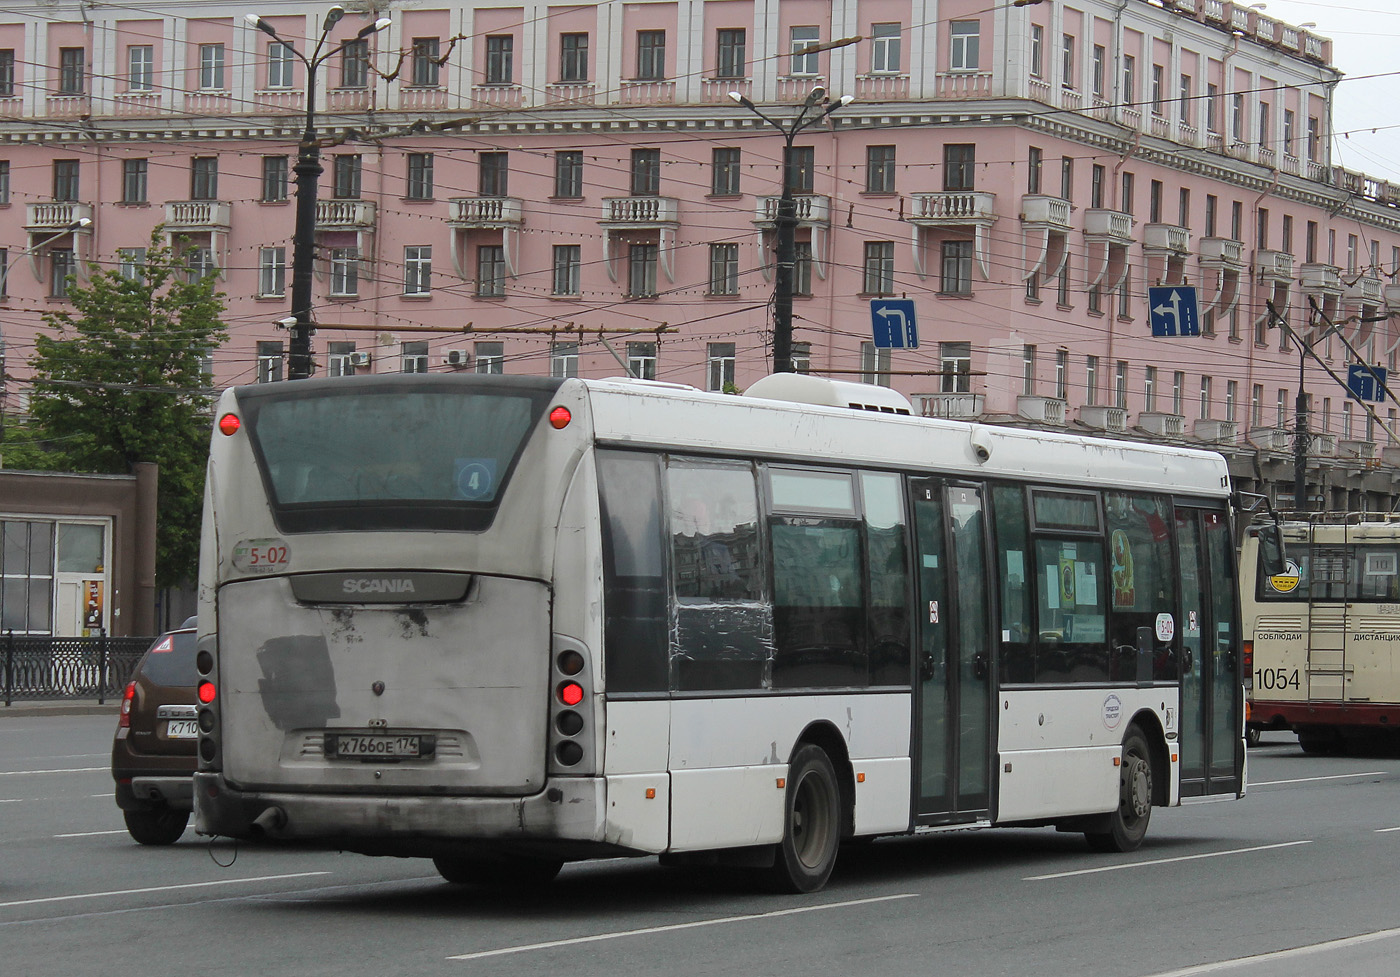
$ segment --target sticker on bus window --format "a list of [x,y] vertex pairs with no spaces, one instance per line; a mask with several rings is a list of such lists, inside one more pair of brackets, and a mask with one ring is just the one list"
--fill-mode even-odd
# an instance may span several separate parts
[[241,573],[252,574],[268,574],[287,571],[290,563],[290,550],[288,544],[280,538],[242,539],[233,547],[232,560],[234,568]]
[[455,481],[456,497],[465,501],[479,501],[493,497],[496,484],[496,458],[460,458],[455,460]]
[[1155,627],[1157,640],[1164,643],[1172,641],[1175,634],[1175,625],[1173,615],[1169,613],[1159,613],[1156,618]]
[[1268,578],[1270,588],[1276,592],[1284,594],[1291,593],[1299,586],[1301,579],[1299,565],[1290,559],[1286,564],[1284,573],[1273,575]]

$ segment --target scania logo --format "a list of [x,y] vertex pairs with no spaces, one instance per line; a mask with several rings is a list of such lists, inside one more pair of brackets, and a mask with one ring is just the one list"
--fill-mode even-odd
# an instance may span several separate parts
[[398,594],[415,593],[415,588],[413,580],[409,578],[348,578],[343,581],[343,591],[348,594],[385,593]]

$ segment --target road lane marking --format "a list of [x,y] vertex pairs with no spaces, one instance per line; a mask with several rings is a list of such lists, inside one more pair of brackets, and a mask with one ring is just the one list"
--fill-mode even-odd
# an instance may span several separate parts
[[27,775],[58,774],[105,771],[110,771],[110,766],[56,769],[8,771],[0,771],[0,777],[6,776]]
[[1278,849],[1302,845],[1311,844],[1312,840],[1299,840],[1290,842],[1181,856],[1145,861],[1116,864],[1066,872],[1027,877],[1022,881],[1035,881],[1056,879],[1180,862]]
[[0,908],[120,896],[228,885],[242,883],[281,880],[332,874],[328,871],[311,871],[298,873],[169,885],[87,893],[0,902]]
[[1372,942],[1400,937],[1400,927],[1307,945],[1289,949],[1203,964],[1152,975],[1149,977],[1189,977],[1236,969],[1262,963],[1266,963],[1327,952],[1336,949],[1344,949]]
[[107,830],[72,833],[56,834],[51,837],[58,839],[86,837],[105,835],[122,834],[126,833],[126,829],[118,829],[114,830]]
[[450,956],[445,959],[464,961],[595,942],[712,926],[769,919],[810,912],[859,906],[919,897],[919,893],[905,893],[894,895],[811,906],[747,915],[717,918],[683,923],[612,932],[539,943],[514,946]]
[[1355,773],[1275,781],[1269,782],[1249,782],[1248,787],[1256,787],[1295,784],[1322,781],[1326,781],[1370,776],[1385,775],[1388,771],[1369,771]]
[[1389,828],[1375,829],[1376,833],[1386,833],[1391,832],[1400,831],[1400,827],[1391,827]]

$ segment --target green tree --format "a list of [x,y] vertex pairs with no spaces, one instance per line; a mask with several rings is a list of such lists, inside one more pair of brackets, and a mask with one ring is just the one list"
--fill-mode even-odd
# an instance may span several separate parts
[[177,586],[195,579],[197,563],[203,489],[213,396],[202,362],[225,338],[223,293],[216,290],[214,275],[198,277],[164,240],[159,226],[152,233],[142,266],[134,277],[93,266],[88,284],[73,283],[67,291],[73,310],[45,313],[44,319],[56,334],[38,336],[32,366],[31,431],[43,438],[53,468],[102,473],[128,473],[135,462],[153,462],[159,465],[157,552],[157,587]]

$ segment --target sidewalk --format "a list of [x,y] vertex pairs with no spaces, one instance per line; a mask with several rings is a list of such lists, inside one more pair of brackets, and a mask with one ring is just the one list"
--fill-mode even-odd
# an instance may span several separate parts
[[99,704],[94,700],[18,700],[6,707],[0,699],[0,719],[7,717],[60,716],[99,716],[108,715],[115,719],[119,711],[120,699],[108,699],[104,704]]

